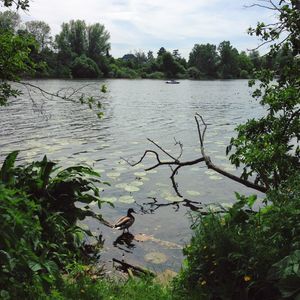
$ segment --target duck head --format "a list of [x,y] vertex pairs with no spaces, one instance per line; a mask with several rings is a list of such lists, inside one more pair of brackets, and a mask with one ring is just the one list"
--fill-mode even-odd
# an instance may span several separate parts
[[129,214],[134,213],[136,214],[136,213],[133,208],[129,208],[127,212],[127,215],[131,215]]

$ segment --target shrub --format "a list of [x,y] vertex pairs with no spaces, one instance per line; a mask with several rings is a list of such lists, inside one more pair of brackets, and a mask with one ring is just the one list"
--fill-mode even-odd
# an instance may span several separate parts
[[94,61],[90,58],[89,58],[84,55],[80,55],[82,56],[76,57],[71,66],[71,71],[74,78],[93,78],[102,77],[103,75],[95,61]]
[[157,72],[152,73],[147,75],[147,78],[150,79],[164,79],[165,75],[164,77],[164,73],[160,72],[157,71]]
[[[48,161],[46,157],[41,161],[34,162],[26,166],[14,166],[18,152],[16,151],[7,156],[0,171],[0,228],[1,232],[0,241],[0,261],[1,265],[0,274],[0,295],[5,298],[19,299],[23,296],[35,299],[36,295],[41,295],[61,281],[61,273],[67,266],[75,261],[82,263],[91,261],[92,257],[86,254],[84,240],[84,234],[92,235],[89,231],[77,227],[77,220],[90,216],[101,219],[101,216],[97,215],[88,209],[88,204],[95,200],[100,208],[102,203],[99,197],[99,191],[95,184],[100,182],[98,174],[88,167],[82,166],[75,166],[60,171],[55,167],[55,163]],[[74,204],[80,203],[85,205],[84,211]]]
[[255,198],[237,195],[238,200],[226,214],[211,213],[206,216],[198,216],[194,229],[194,235],[190,244],[183,250],[186,257],[185,266],[175,283],[175,291],[189,299],[199,299],[200,295],[205,299],[277,299],[299,297],[300,275],[299,265],[300,261],[300,226],[299,222],[300,212],[300,178],[299,174],[282,185],[280,189],[270,192],[265,202],[272,201],[270,205],[265,205],[256,212],[252,208]]

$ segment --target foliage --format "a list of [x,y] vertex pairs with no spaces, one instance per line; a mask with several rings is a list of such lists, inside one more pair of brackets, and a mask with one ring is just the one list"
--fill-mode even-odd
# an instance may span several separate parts
[[[55,41],[58,52],[58,60],[61,65],[67,65],[69,68],[75,59],[79,58],[86,57],[91,61],[91,60],[102,70],[106,73],[106,65],[104,64],[105,60],[103,58],[108,52],[110,48],[110,43],[108,42],[110,37],[109,33],[106,31],[104,25],[97,23],[88,26],[83,20],[72,20],[68,23],[63,23],[61,32],[55,37]],[[90,67],[86,76],[90,78],[91,72]],[[85,72],[79,76],[82,78]],[[87,64],[91,66],[91,63]],[[76,74],[80,72],[76,72]]]
[[34,72],[34,64],[29,56],[31,49],[35,47],[35,41],[31,38],[25,38],[14,34],[8,31],[3,31],[5,32],[0,32],[0,54],[1,52],[0,61],[0,106],[6,104],[9,97],[15,97],[19,95],[19,91],[11,87],[10,81],[19,81],[22,74],[26,73],[30,73]]
[[216,46],[211,44],[202,45],[196,44],[195,44],[192,50],[189,55],[189,66],[197,68],[203,75],[204,77],[209,78],[216,78],[217,76],[217,69],[219,58],[216,50]]
[[219,45],[218,49],[220,54],[220,64],[219,71],[221,75],[221,78],[228,79],[234,78],[238,78],[239,74],[240,74],[239,65],[239,54],[237,50],[238,49],[233,48],[230,43],[229,41],[224,41]]
[[[242,177],[246,179],[250,176],[256,175],[256,182],[264,186],[269,189],[278,187],[281,182],[293,175],[295,171],[299,169],[300,147],[299,149],[300,129],[300,111],[299,107],[300,103],[300,63],[299,54],[300,10],[295,7],[297,1],[280,1],[281,5],[278,7],[280,23],[280,28],[283,28],[286,36],[283,41],[276,43],[271,46],[271,50],[267,57],[273,58],[279,55],[285,54],[285,64],[278,64],[275,70],[264,69],[256,73],[256,76],[259,80],[258,87],[253,93],[253,97],[259,99],[261,105],[265,107],[267,114],[258,119],[251,119],[236,128],[238,134],[236,138],[232,138],[226,153],[233,152],[230,157],[231,162],[237,166],[243,165],[243,173]],[[277,27],[264,25],[263,23],[259,23],[256,30],[250,29],[250,33],[254,33],[266,42],[271,42],[280,37],[280,33]],[[254,81],[250,81],[250,86],[254,86]]]
[[20,23],[21,20],[19,14],[15,12],[8,10],[7,10],[3,12],[0,12],[0,30],[2,31],[6,31],[15,32]]
[[39,49],[42,50],[49,46],[51,43],[51,39],[50,32],[51,30],[49,25],[43,21],[30,21],[25,23],[26,28],[27,32],[33,36],[39,46]]
[[97,65],[93,60],[89,58],[84,55],[79,56],[81,57],[76,57],[74,61],[71,66],[71,71],[74,78],[97,78],[104,74],[102,74]]
[[108,299],[117,300],[121,299],[128,300],[137,300],[142,299],[149,300],[172,299],[171,294],[169,289],[153,282],[151,278],[140,278],[131,279],[125,282],[118,282],[107,279],[99,279],[93,280],[87,276],[82,276],[73,283],[72,279],[69,283],[67,280],[60,290],[53,290],[51,294],[48,298],[49,300],[60,299]]
[[288,182],[282,184],[281,188],[269,194],[266,201],[273,203],[256,211],[252,209],[256,197],[252,196],[248,197],[237,195],[238,201],[225,214],[211,213],[205,216],[199,215],[194,224],[194,235],[190,244],[184,250],[186,258],[183,270],[175,282],[175,291],[189,299],[216,299],[294,299],[296,295],[300,296],[299,284],[300,280],[299,266],[300,262],[299,248],[300,244],[300,228],[299,224],[300,210],[300,173]]
[[[34,295],[40,295],[46,292],[61,281],[61,272],[75,260],[79,262],[89,262],[92,257],[86,255],[84,240],[84,234],[92,235],[88,230],[84,230],[77,226],[77,220],[81,220],[88,216],[97,218],[101,220],[101,216],[96,214],[89,210],[88,204],[94,201],[101,207],[102,203],[99,197],[99,191],[96,184],[100,183],[99,174],[88,167],[82,166],[71,167],[60,171],[53,162],[49,162],[45,156],[43,160],[24,166],[13,166],[19,152],[15,151],[8,155],[0,171],[0,206],[1,232],[0,243],[1,247],[0,256],[1,265],[0,274],[0,293],[14,299],[24,296],[35,298]],[[81,203],[83,207],[77,207]]]
[[27,9],[29,6],[29,0],[1,0],[1,1],[4,5],[6,7],[11,7],[15,6],[17,10],[18,9],[21,8],[23,10],[27,10]]

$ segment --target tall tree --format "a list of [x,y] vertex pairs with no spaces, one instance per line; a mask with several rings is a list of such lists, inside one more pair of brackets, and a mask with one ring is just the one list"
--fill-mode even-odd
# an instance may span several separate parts
[[20,16],[18,13],[13,11],[7,10],[8,11],[0,12],[0,30],[3,31],[10,31],[15,32],[20,24],[21,21]]
[[110,49],[110,42],[109,44],[110,34],[105,29],[104,25],[103,25],[99,23],[95,23],[87,27],[88,47],[88,53],[87,53],[90,58],[96,61],[102,56],[106,55],[106,54]]
[[212,44],[208,44],[204,45],[205,44],[198,45],[200,44],[195,44],[190,54],[189,55],[189,63],[188,63],[190,67],[196,67],[201,73],[204,77],[212,78],[216,78],[217,76],[217,65],[219,58],[216,50],[216,46]]
[[239,54],[237,50],[238,49],[233,48],[229,41],[222,41],[218,47],[218,49],[220,56],[220,64],[219,68],[220,72],[222,78],[238,78],[239,76],[240,71],[239,66]]
[[42,50],[50,45],[52,39],[50,33],[51,29],[49,25],[43,21],[30,21],[25,23],[26,29],[30,34],[32,34],[35,39],[40,47],[40,50]]

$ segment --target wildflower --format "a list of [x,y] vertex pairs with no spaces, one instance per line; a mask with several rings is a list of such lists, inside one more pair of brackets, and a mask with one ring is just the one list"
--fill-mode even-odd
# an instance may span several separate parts
[[203,286],[207,283],[206,282],[204,279],[201,283],[202,287]]
[[247,282],[251,280],[252,279],[251,276],[247,275],[244,276],[244,281]]

